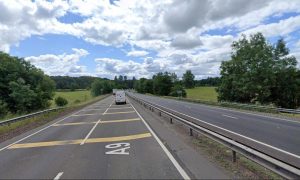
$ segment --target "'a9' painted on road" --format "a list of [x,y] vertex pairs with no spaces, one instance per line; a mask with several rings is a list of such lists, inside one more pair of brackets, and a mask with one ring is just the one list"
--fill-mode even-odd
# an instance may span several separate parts
[[104,147],[108,149],[113,149],[113,150],[105,152],[105,154],[116,155],[129,155],[129,150],[127,153],[126,150],[130,148],[130,143],[115,143],[113,144],[109,144]]

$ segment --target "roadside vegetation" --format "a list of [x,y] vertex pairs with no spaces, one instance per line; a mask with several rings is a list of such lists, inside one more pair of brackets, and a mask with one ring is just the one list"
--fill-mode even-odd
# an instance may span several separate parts
[[[230,59],[222,62],[220,68],[220,77],[210,78],[194,81],[194,76],[190,70],[186,71],[181,80],[178,79],[176,74],[167,72],[163,73],[158,73],[150,79],[141,78],[134,86],[136,91],[140,93],[148,93],[163,96],[172,96],[181,97],[177,92],[183,92],[183,96],[194,100],[207,101],[211,101],[213,105],[216,102],[231,102],[249,104],[262,105],[271,107],[294,108],[299,108],[300,104],[300,71],[297,67],[297,61],[295,57],[289,54],[289,51],[284,40],[280,39],[274,44],[269,43],[261,32],[248,36],[243,35],[241,39],[232,43],[232,54]],[[205,86],[216,86],[216,93],[213,88]],[[196,86],[203,86],[199,87],[193,88]]]
[[187,98],[194,99],[198,99],[204,101],[208,101],[217,102],[217,99],[218,95],[216,91],[216,87],[196,87],[192,89],[186,89],[187,94]]
[[16,114],[27,113],[47,108],[51,105],[50,100],[53,98],[55,89],[55,83],[51,80],[49,76],[45,75],[41,70],[32,65],[28,62],[21,58],[13,57],[6,53],[0,52],[0,119],[10,114]]
[[55,92],[55,94],[54,98],[51,103],[52,107],[54,107],[56,106],[55,99],[59,97],[61,97],[67,100],[69,106],[75,105],[77,104],[86,102],[92,99],[93,98],[89,90],[82,90],[78,91],[59,91]]

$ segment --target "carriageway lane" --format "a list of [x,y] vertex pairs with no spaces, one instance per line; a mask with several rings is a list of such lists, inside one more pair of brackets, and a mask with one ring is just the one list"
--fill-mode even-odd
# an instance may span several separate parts
[[298,138],[300,135],[300,122],[295,121],[287,119],[282,119],[275,117],[270,117],[258,115],[254,113],[246,113],[235,110],[228,109],[215,107],[199,104],[192,103],[169,99],[152,96],[144,95],[135,93],[131,95],[133,95],[149,102],[154,103],[158,105],[163,106],[176,111],[193,117],[212,124],[240,134],[270,145],[274,147],[278,148],[293,154],[299,157],[300,155],[300,138]]
[[[54,177],[67,178],[88,178],[99,179],[116,178],[159,179],[163,178],[168,179],[181,179],[188,176],[172,155],[166,153],[151,131],[130,104],[122,105],[117,106],[113,104],[113,98],[112,96],[87,107],[72,115],[58,122],[53,124],[48,128],[4,149],[5,143],[0,143],[0,178],[5,179],[9,178],[36,179],[53,179]],[[24,138],[20,135],[19,139]]]

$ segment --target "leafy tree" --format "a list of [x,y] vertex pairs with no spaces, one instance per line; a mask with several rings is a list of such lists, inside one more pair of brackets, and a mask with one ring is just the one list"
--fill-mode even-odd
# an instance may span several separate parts
[[112,91],[112,87],[113,89],[112,83],[107,80],[96,80],[92,83],[91,94],[94,96],[98,96],[104,94],[111,93]]
[[191,70],[187,70],[185,74],[183,74],[183,83],[186,88],[193,88],[195,87],[195,83],[194,80],[195,76],[192,74]]
[[28,112],[49,107],[50,101],[54,95],[55,86],[54,82],[39,69],[35,67],[28,62],[21,58],[11,56],[5,53],[0,52],[0,101],[5,104],[7,109],[12,113],[19,112]]
[[68,103],[68,102],[65,98],[58,96],[60,97],[55,98],[55,101],[56,105],[62,107],[62,106],[66,106]]
[[184,88],[181,84],[177,83],[178,84],[175,84],[171,91],[170,96],[179,97],[186,97],[186,92]]
[[220,69],[221,69],[221,83],[217,90],[219,94],[218,100],[242,102],[243,103],[251,103],[258,102],[262,104],[274,104],[285,107],[296,107],[299,97],[298,93],[299,87],[299,78],[296,66],[296,59],[292,56],[288,56],[289,52],[285,45],[284,41],[280,39],[275,46],[272,46],[261,33],[258,33],[250,36],[248,40],[244,35],[240,40],[233,42],[232,47],[233,50],[231,60],[222,62]]
[[171,91],[172,85],[172,79],[170,75],[170,73],[166,72],[164,73],[160,72],[153,76],[153,92],[154,94],[168,96]]
[[0,101],[0,118],[1,118],[5,117],[8,112],[7,105],[6,103],[1,100]]

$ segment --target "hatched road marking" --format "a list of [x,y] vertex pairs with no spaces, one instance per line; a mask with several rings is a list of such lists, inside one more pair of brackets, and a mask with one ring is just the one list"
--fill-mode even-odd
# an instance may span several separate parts
[[[29,143],[19,144],[15,144],[9,147],[8,149],[15,149],[26,148],[43,147],[56,146],[65,145],[80,144],[83,140],[84,139],[79,139],[77,140],[71,140],[55,141],[43,142]],[[124,136],[113,137],[97,138],[91,138],[86,140],[85,143],[85,144],[92,143],[111,142],[122,141],[126,141],[140,139],[144,138],[151,137],[151,133],[141,133],[143,134],[139,134]]]
[[[97,123],[98,122],[78,122],[74,123],[69,123],[57,124],[51,125],[55,127],[61,126],[65,126],[80,125],[89,125]],[[112,120],[100,121],[99,124],[111,123],[124,122],[138,121],[141,119],[139,118],[134,118],[132,119],[128,119],[116,120]]]
[[135,111],[127,111],[125,112],[116,112],[106,113],[103,115],[112,114],[122,114],[131,113],[135,113]]

